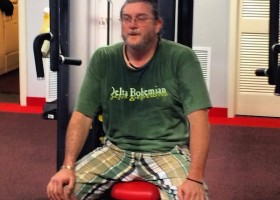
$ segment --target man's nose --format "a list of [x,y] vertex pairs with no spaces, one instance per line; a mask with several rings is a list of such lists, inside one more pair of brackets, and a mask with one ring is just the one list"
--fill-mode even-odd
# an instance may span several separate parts
[[130,21],[130,25],[129,23],[130,27],[131,28],[137,28],[138,26],[136,18],[132,18]]

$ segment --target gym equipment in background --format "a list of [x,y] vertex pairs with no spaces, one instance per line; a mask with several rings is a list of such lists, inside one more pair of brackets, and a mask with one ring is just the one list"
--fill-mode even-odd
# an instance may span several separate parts
[[68,57],[69,53],[69,4],[67,0],[63,1],[55,1],[49,0],[50,16],[50,32],[39,34],[35,39],[33,44],[35,60],[37,76],[38,80],[44,78],[44,68],[42,59],[43,55],[41,49],[45,40],[50,41],[50,67],[51,71],[57,72],[57,100],[53,106],[56,107],[57,131],[57,169],[59,169],[62,164],[63,160],[65,144],[65,139],[67,126],[69,119],[68,103],[69,71],[69,65],[81,65],[82,61],[78,59],[75,59]]
[[275,85],[275,89],[274,93],[276,96],[280,96],[280,67],[278,61],[278,54],[280,53],[279,34],[279,0],[270,0],[270,4],[269,25],[269,67],[267,68],[260,68],[255,71],[256,76],[267,76],[268,78],[268,84],[271,85]]

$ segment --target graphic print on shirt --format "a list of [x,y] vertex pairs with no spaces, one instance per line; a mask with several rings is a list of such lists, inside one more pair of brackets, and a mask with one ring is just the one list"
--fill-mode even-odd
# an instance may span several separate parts
[[153,88],[148,89],[142,88],[141,87],[138,91],[136,88],[130,88],[129,90],[125,90],[125,89],[121,87],[117,88],[112,87],[111,98],[111,100],[123,100],[127,99],[130,101],[141,100],[152,98],[164,97],[168,96],[168,92],[167,92],[166,88],[159,88],[156,86]]

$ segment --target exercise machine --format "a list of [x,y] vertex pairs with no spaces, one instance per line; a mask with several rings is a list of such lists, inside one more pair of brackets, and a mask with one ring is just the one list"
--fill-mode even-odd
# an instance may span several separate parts
[[276,96],[280,96],[280,67],[278,61],[278,54],[280,53],[279,34],[279,0],[270,0],[270,4],[269,25],[269,64],[268,68],[260,68],[255,71],[256,76],[267,76],[268,78],[268,84],[271,85],[275,85],[275,88],[274,93]]
[[69,57],[69,14],[69,5],[68,1],[53,1],[49,0],[50,16],[50,32],[39,34],[35,39],[33,45],[35,59],[37,78],[42,79],[45,77],[44,72],[44,67],[43,65],[41,48],[45,40],[48,40],[50,43],[50,67],[51,71],[57,72],[57,99],[54,106],[56,107],[57,133],[57,170],[62,165],[63,159],[65,143],[65,139],[66,131],[69,119],[68,103],[69,81],[69,65],[80,65],[82,61],[78,59],[74,59]]

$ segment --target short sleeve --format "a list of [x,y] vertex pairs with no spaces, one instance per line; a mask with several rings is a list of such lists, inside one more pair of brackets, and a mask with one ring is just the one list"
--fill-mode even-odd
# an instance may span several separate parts
[[179,58],[177,75],[181,100],[183,104],[183,108],[186,115],[194,111],[201,109],[210,108],[211,104],[208,91],[203,75],[200,63],[197,57],[194,52],[190,49],[186,47],[186,50],[181,52],[181,54]]

